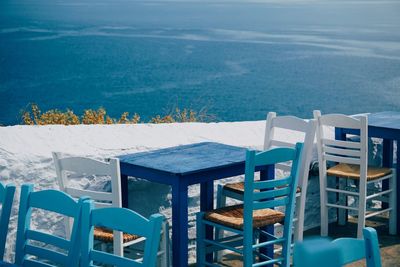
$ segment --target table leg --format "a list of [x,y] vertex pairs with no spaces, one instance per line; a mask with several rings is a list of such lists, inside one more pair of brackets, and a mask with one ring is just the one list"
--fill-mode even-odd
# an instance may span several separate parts
[[128,208],[128,176],[126,175],[121,175],[121,185],[122,203],[122,207]]
[[[208,211],[213,209],[214,191],[214,186],[213,181],[207,181],[209,182],[204,182],[200,184],[200,210],[203,211]],[[213,238],[213,227],[209,226],[206,226],[206,233],[205,235],[206,239],[212,240]],[[212,262],[213,258],[212,259],[212,254],[207,254],[206,257],[207,262]]]
[[[382,158],[382,163],[383,167],[387,167],[390,168],[393,166],[393,140],[383,139]],[[382,183],[382,190],[387,190],[389,186],[388,180],[384,180]],[[387,207],[388,209],[388,203],[384,202],[383,204],[382,202],[382,208],[386,209]]]
[[172,185],[172,259],[174,267],[184,266],[188,266],[188,186],[177,183],[177,184]]

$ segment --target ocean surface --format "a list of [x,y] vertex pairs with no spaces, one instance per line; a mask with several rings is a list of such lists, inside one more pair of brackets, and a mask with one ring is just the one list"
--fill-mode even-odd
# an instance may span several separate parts
[[312,109],[321,109],[323,113],[331,112],[352,113],[400,110],[400,1],[374,1],[331,0],[301,1],[139,1],[117,0],[0,0],[0,124],[7,125],[20,123],[20,113],[31,102],[37,103],[42,110],[71,108],[78,114],[85,109],[105,107],[109,115],[117,117],[124,111],[139,113],[144,121],[157,114],[165,114],[177,107],[199,110],[205,109],[219,121],[254,120],[264,119],[268,111],[275,111],[281,114],[291,114],[306,118],[312,117]]

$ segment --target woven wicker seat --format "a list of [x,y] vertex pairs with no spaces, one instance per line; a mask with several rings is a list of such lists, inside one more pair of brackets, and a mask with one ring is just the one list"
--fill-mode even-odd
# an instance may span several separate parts
[[[243,194],[244,192],[244,182],[238,182],[234,183],[228,183],[224,185],[224,189],[240,194]],[[297,186],[296,193],[300,193],[302,188],[298,187]]]
[[[358,180],[360,176],[360,166],[351,164],[350,164],[341,163],[337,165],[328,169],[327,172],[328,175],[333,176],[343,177]],[[378,179],[387,175],[391,173],[391,169],[387,168],[374,167],[368,166],[367,176],[367,180],[373,180]]]
[[[104,242],[113,242],[114,238],[113,239],[113,234],[112,230],[106,228],[100,227],[95,227],[94,230],[94,239]],[[141,237],[135,235],[123,233],[123,241],[124,243],[132,241],[137,239]]]
[[[204,218],[207,220],[237,229],[242,230],[244,221],[243,218],[243,205],[236,205],[232,206],[224,207],[205,213]],[[261,210],[255,210],[253,213],[253,227],[257,228],[278,223],[283,221],[285,216],[282,212],[276,210],[270,209],[263,209]]]

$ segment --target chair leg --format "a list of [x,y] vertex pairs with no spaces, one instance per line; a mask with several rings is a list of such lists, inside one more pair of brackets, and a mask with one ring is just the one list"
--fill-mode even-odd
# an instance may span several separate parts
[[328,203],[326,187],[327,180],[327,176],[320,178],[320,199],[321,219],[321,236],[327,236],[328,234],[328,219],[329,221],[328,214],[328,207],[325,205]]
[[161,266],[164,267],[168,267],[169,265],[169,226],[168,222],[164,221],[162,225],[161,247],[162,256],[161,261]]
[[[347,218],[346,217],[346,209],[340,208],[338,210],[338,224],[341,225],[346,225]],[[343,206],[347,206],[347,197],[345,194],[341,193],[339,193],[339,205]],[[347,179],[341,178],[339,178],[339,189],[344,191],[347,184]]]
[[123,245],[123,236],[122,232],[114,231],[113,233],[114,239],[113,246],[114,246],[113,250],[115,255],[121,256],[122,257],[124,256]]
[[389,207],[392,208],[389,215],[389,234],[392,235],[396,235],[397,233],[397,194],[396,196],[397,185],[396,178],[397,180],[395,169],[392,169],[393,176],[390,179],[390,188],[392,188],[392,191],[389,196]]
[[[225,207],[226,205],[226,196],[223,191],[223,185],[221,185],[219,184],[217,188],[217,208]],[[215,229],[215,238],[216,240],[220,239],[224,237],[224,231],[221,229],[217,227]],[[215,259],[213,259],[217,262],[221,260],[222,256],[222,250],[218,250],[220,251],[215,252]]]
[[204,214],[203,212],[199,212],[196,216],[196,226],[197,230],[196,231],[196,266],[205,266],[205,252],[206,248],[205,247],[206,245],[204,241],[205,237],[205,226],[203,222],[203,218]]
[[363,230],[365,226],[366,205],[366,182],[364,182],[360,181],[359,186],[359,199],[358,212],[357,231],[357,238],[359,239],[363,239]]
[[303,240],[304,223],[305,203],[305,197],[306,199],[305,193],[301,192],[301,194],[298,198],[298,202],[297,200],[295,204],[296,206],[295,217],[297,217],[297,221],[294,224],[294,242]]

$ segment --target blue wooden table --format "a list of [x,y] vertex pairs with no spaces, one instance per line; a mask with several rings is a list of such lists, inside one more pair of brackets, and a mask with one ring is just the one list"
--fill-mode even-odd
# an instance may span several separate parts
[[[127,187],[128,176],[142,178],[151,181],[169,185],[172,187],[172,247],[173,267],[188,266],[188,186],[196,184],[200,184],[200,210],[205,211],[213,209],[214,190],[213,181],[215,180],[244,174],[245,168],[245,148],[237,147],[218,143],[206,142],[175,147],[152,151],[119,156],[120,162],[122,183],[123,205],[127,207],[128,199],[128,192]],[[261,179],[268,179],[273,178],[273,167],[261,169]]]
[[[396,162],[397,184],[396,192],[397,196],[397,228],[398,234],[400,231],[400,186],[400,151],[399,147],[400,135],[400,112],[381,112],[377,113],[372,113],[368,115],[368,133],[369,137],[383,138],[383,161],[382,163],[384,167],[393,167],[393,152],[394,142],[397,141],[397,158]],[[338,128],[335,133],[336,139],[345,140],[346,138],[346,134],[350,134],[355,133],[348,129],[342,129]],[[383,186],[387,188],[387,180]]]

